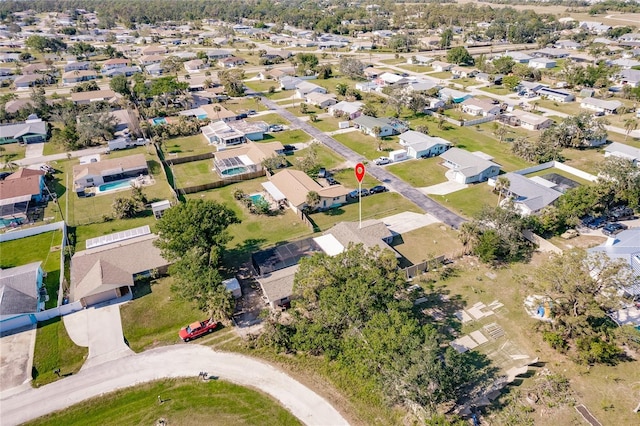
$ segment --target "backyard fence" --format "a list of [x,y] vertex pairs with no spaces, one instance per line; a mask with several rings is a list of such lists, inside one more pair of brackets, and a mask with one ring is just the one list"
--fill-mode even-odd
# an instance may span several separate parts
[[445,255],[438,256],[439,257],[413,265],[401,270],[406,274],[406,278],[409,280],[419,275],[427,272],[437,266],[443,263],[445,259]]
[[492,121],[498,119],[502,115],[491,115],[472,120],[458,120],[436,112],[429,110],[425,110],[425,114],[431,116],[444,119],[447,122],[455,125],[461,127],[472,126]]
[[199,192],[222,187],[230,184],[259,177],[265,176],[265,170],[261,170],[255,172],[245,173],[231,177],[227,179],[212,182],[204,184],[181,188],[176,189],[177,193],[181,196],[188,194]]
[[315,225],[310,219],[308,215],[303,211],[298,209],[296,212],[296,216],[306,225],[313,231],[315,231],[316,226]]
[[178,157],[172,158],[174,157],[169,156],[169,158],[165,158],[165,161],[170,165],[176,165],[191,162],[210,159],[214,158],[214,152],[205,153],[196,155],[182,157]]

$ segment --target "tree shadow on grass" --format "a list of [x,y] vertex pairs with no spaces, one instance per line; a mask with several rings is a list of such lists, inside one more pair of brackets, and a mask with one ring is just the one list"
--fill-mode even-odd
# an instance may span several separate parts
[[250,261],[251,254],[259,250],[266,241],[264,238],[250,238],[245,240],[240,244],[235,247],[225,250],[222,257],[221,272],[225,275],[234,275],[240,268],[242,264]]

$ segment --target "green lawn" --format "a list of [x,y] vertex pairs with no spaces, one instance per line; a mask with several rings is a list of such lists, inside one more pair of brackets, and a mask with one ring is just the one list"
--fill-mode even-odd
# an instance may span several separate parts
[[120,220],[115,220],[103,222],[98,222],[75,227],[75,231],[76,251],[84,250],[86,241],[91,238],[122,231],[146,225],[150,225],[153,232],[156,221],[151,214],[147,215],[135,218]]
[[471,219],[474,215],[481,211],[484,205],[488,205],[493,206],[497,205],[498,197],[493,191],[493,188],[485,182],[472,185],[465,189],[446,195],[432,195],[431,197],[438,202],[452,209],[461,215]]
[[[332,172],[336,180],[340,182],[345,187],[354,189],[358,187],[358,183],[354,171],[354,167],[347,168],[337,169]],[[373,186],[380,185],[380,182],[369,174],[365,174],[362,183],[362,187],[367,189]]]
[[306,225],[301,222],[291,210],[286,209],[279,214],[273,216],[257,215],[251,213],[233,197],[233,192],[237,189],[243,190],[246,194],[250,194],[264,191],[261,183],[267,181],[265,177],[233,184],[217,189],[190,194],[185,197],[194,199],[201,198],[218,201],[225,204],[236,212],[242,223],[231,225],[228,230],[233,239],[227,244],[227,250],[224,255],[224,261],[227,266],[233,268],[249,260],[250,254],[259,249],[281,242],[292,241],[311,234],[312,230]]
[[[26,147],[25,145],[21,145],[17,143],[1,144],[0,147],[0,163],[6,164],[15,161],[25,158]],[[7,167],[3,170],[9,170]]]
[[452,77],[452,73],[449,71],[445,71],[443,72],[438,72],[429,74],[429,76],[438,79],[443,79],[441,80],[451,79]]
[[83,347],[76,346],[68,335],[63,322],[59,316],[50,320],[39,322],[37,330],[32,372],[33,381],[32,384],[37,387],[57,380],[60,378],[52,372],[58,367],[61,371],[62,376],[75,373],[79,371],[88,353],[88,349]]
[[308,122],[313,126],[323,132],[330,132],[335,131],[339,129],[339,122],[344,121],[349,121],[346,119],[339,119],[334,117],[326,116],[321,117],[323,118],[318,118],[317,122]]
[[179,343],[178,332],[180,328],[195,321],[206,317],[206,314],[197,309],[193,303],[182,300],[171,291],[171,287],[173,280],[170,276],[150,282],[144,281],[136,283],[134,287],[134,300],[122,305],[120,309],[124,336],[127,340],[131,349],[138,352],[157,346]]
[[[388,216],[408,211],[423,213],[420,209],[412,203],[397,193],[388,192],[365,197],[362,197],[362,219],[382,218]],[[357,201],[338,208],[312,214],[311,218],[320,230],[325,231],[340,222],[349,221],[358,221],[359,217],[359,210]]]
[[390,165],[386,167],[388,171],[396,175],[414,187],[425,187],[441,183],[446,181],[445,173],[447,169],[439,165],[443,161],[437,157],[433,157],[428,159],[410,160]]
[[[317,160],[319,165],[328,169],[334,169],[344,163],[344,159],[333,151],[322,144],[317,143],[312,145],[316,151]],[[298,164],[298,159],[308,155],[308,148],[297,150],[286,156],[289,163],[296,169]]]
[[280,141],[284,145],[288,144],[303,143],[311,141],[312,137],[304,131],[299,129],[293,130],[287,130],[279,132],[274,133],[266,134],[262,142],[267,142]]
[[258,80],[254,80],[250,81],[244,81],[244,85],[253,90],[257,92],[263,92],[268,93],[270,87],[275,87],[273,88],[277,89],[281,88],[279,82],[272,80],[266,80],[262,81]]
[[[383,156],[390,151],[403,148],[397,142],[397,138],[384,138],[380,141],[377,141],[373,136],[366,135],[359,131],[346,133],[334,135],[334,139],[341,143],[352,150],[363,156],[369,160],[373,160],[381,156]],[[382,151],[378,151],[378,146],[381,141]]]
[[480,90],[485,91],[485,92],[497,95],[506,96],[513,94],[515,94],[514,92],[502,86],[498,86],[492,85],[493,86],[480,88]]
[[435,120],[429,117],[418,117],[410,120],[411,127],[414,128],[419,125],[427,125],[429,128],[429,135],[441,137],[453,143],[456,147],[470,151],[481,151],[493,157],[495,162],[501,165],[504,171],[514,171],[533,165],[511,153],[511,144],[505,142],[501,143],[493,136],[492,131],[486,126],[491,126],[491,123],[480,126],[480,131],[473,126],[461,127],[447,124],[444,129],[438,129]]
[[565,113],[571,115],[577,115],[585,110],[580,109],[580,104],[577,102],[565,102],[567,103],[557,102],[546,99],[542,99],[537,101],[536,100],[538,106],[542,108],[546,108],[557,111]]
[[57,306],[57,300],[60,281],[60,257],[61,253],[60,249],[62,242],[62,231],[53,231],[11,241],[0,243],[0,268],[3,269],[28,264],[33,262],[42,261],[41,267],[47,274],[44,283],[49,296],[49,301],[46,303],[45,308],[52,308]]
[[213,159],[205,159],[207,160],[202,160],[191,162],[171,166],[174,174],[177,187],[182,188],[204,184],[222,180],[213,169]]
[[[168,379],[144,384],[99,396],[58,412],[48,415],[29,423],[31,425],[95,425],[156,424],[159,418],[163,418],[171,425],[199,424],[230,425],[301,425],[300,421],[271,397],[258,391],[219,380],[212,380],[205,382],[194,379]],[[161,404],[158,403],[158,395],[165,401]]]
[[253,116],[248,118],[247,121],[252,122],[259,121],[263,121],[269,124],[273,124],[288,125],[291,123],[289,121],[283,118],[279,115],[275,113],[272,113],[259,116]]
[[423,73],[432,72],[433,70],[434,69],[430,66],[424,65],[415,65],[404,63],[402,64],[398,64],[397,66],[408,71],[419,73]]
[[66,148],[60,144],[56,144],[49,141],[44,144],[43,153],[43,155],[50,155],[68,152]]
[[397,251],[406,259],[411,263],[415,264],[444,255],[448,258],[455,258],[458,253],[460,253],[463,247],[458,237],[458,231],[442,224],[433,224],[403,234],[395,238],[392,246]]
[[205,139],[201,134],[191,136],[168,139],[162,144],[162,149],[165,154],[167,162],[173,158],[185,157],[207,153],[211,152],[215,152],[215,148],[207,143]]
[[237,113],[238,113],[252,109],[258,111],[263,111],[267,109],[259,100],[259,97],[250,98],[248,97],[244,97],[242,98],[235,98],[224,101],[222,105],[226,108]]
[[320,79],[312,80],[311,82],[325,88],[330,93],[336,94],[336,86],[339,84],[345,84],[351,88],[355,88],[356,81],[346,77],[339,76],[337,77],[333,77],[329,79]]
[[[291,113],[298,117],[303,117],[308,116],[312,114],[317,114],[315,115],[321,114],[325,112],[324,110],[314,106],[304,103],[299,99],[297,99],[292,102],[296,105],[285,108]],[[306,112],[302,112],[301,106],[302,104],[306,105]]]
[[295,90],[280,90],[273,93],[264,93],[264,96],[269,99],[274,101],[281,100],[289,98],[295,94]]

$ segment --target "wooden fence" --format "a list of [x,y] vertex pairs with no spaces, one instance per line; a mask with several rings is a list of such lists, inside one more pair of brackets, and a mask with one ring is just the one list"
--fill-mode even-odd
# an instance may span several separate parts
[[183,188],[176,188],[177,193],[181,196],[188,194],[199,192],[222,187],[230,184],[259,177],[265,176],[265,170],[262,170],[254,172],[241,174],[222,180],[199,185],[192,186]]
[[172,165],[176,165],[191,162],[209,159],[214,159],[214,152],[210,152],[196,155],[182,157],[170,158],[165,158],[168,164]]
[[438,256],[439,257],[413,265],[401,270],[406,274],[406,278],[409,280],[434,268],[443,263],[445,259],[445,255]]
[[460,127],[471,126],[488,122],[498,119],[502,115],[492,115],[472,120],[458,120],[436,112],[430,110],[426,110],[424,114],[438,118],[442,118],[447,122],[455,125]]

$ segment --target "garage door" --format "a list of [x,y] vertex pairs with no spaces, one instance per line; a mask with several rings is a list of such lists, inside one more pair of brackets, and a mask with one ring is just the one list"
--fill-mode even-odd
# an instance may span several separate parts
[[108,301],[117,297],[116,290],[111,290],[106,292],[105,292],[83,298],[84,305],[89,306],[97,304]]

